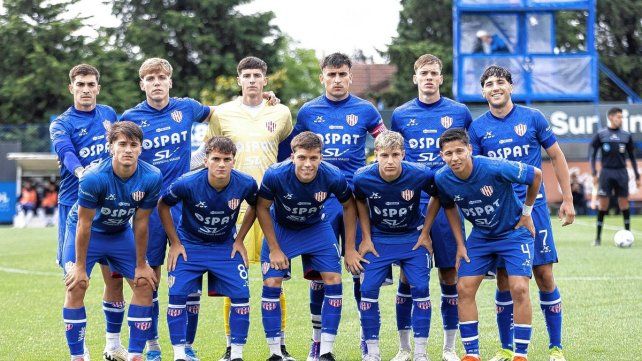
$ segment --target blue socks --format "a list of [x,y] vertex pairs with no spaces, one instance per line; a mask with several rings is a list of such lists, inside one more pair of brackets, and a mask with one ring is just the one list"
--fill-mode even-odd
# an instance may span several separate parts
[[471,355],[479,357],[479,340],[478,325],[478,321],[467,321],[465,322],[460,322],[459,327],[462,341],[465,351],[467,355]]
[[378,300],[379,292],[364,292],[361,296],[361,302],[359,303],[359,307],[363,336],[365,340],[377,340],[379,337],[381,323],[380,322],[380,313]]
[[231,344],[236,345],[243,345],[246,343],[249,329],[250,319],[250,306],[248,298],[233,298],[231,301],[230,318]]
[[511,296],[510,291],[503,291],[496,290],[495,302],[496,304],[496,319],[499,333],[499,337],[502,349],[513,350],[513,302]]
[[514,327],[515,354],[515,356],[519,356],[526,357],[527,355],[527,349],[530,342],[532,330],[531,325],[515,324]]
[[400,281],[398,285],[398,289],[396,299],[396,312],[397,330],[410,330],[412,323],[411,316],[413,303],[412,298],[410,286],[408,283],[404,283]]
[[125,302],[108,302],[103,300],[103,310],[105,315],[106,325],[106,333],[120,333],[122,324],[124,319]]
[[428,338],[429,336],[432,306],[430,300],[428,287],[424,289],[412,288],[412,295],[413,303],[412,312],[412,327],[415,338]]
[[325,285],[325,295],[321,313],[322,333],[336,335],[337,333],[341,317],[342,303],[342,284],[338,284],[334,285]]
[[84,353],[84,345],[86,325],[87,324],[85,307],[75,309],[67,308],[63,308],[63,320],[65,324],[65,329],[66,337],[71,356],[82,356]]
[[[152,311],[151,318],[152,316],[151,325],[151,329],[148,333],[149,336],[148,340],[152,341],[158,339],[158,326],[159,312],[158,291],[153,291]],[[131,305],[130,310],[131,312]]]
[[325,292],[324,284],[320,281],[311,281],[309,285],[310,287],[310,305],[309,303],[312,324],[313,330],[312,337],[313,341],[317,342],[320,341],[321,327],[321,311],[323,303]]
[[152,318],[153,306],[142,306],[130,304],[128,312],[128,323],[130,336],[129,343],[128,352],[135,355],[142,354],[147,340],[150,339],[153,323]]
[[456,330],[458,327],[458,321],[459,321],[457,308],[458,298],[457,288],[456,285],[448,285],[440,283],[441,293],[441,312],[443,323],[443,328],[446,330]]
[[262,295],[262,305],[261,309],[262,313],[262,321],[266,336],[266,338],[271,338],[280,337],[281,333],[281,308],[280,301],[281,287],[273,287],[263,286]]
[[195,339],[198,323],[198,317],[200,309],[200,293],[193,293],[188,295],[186,304],[187,314],[186,344],[190,345],[193,344]]
[[556,287],[553,291],[549,293],[539,291],[540,299],[540,305],[543,312],[547,329],[549,336],[549,348],[556,347],[562,348],[561,338],[562,330],[562,305],[561,296],[558,288]]
[[167,312],[167,322],[172,345],[183,345],[186,343],[187,321],[188,317],[186,311],[186,304],[188,297],[186,296],[179,296],[169,295],[169,302]]

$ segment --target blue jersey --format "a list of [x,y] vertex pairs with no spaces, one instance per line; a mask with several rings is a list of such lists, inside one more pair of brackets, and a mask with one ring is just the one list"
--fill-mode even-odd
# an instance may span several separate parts
[[50,137],[61,164],[61,175],[59,195],[59,201],[61,205],[71,206],[76,202],[78,190],[78,178],[73,174],[75,168],[87,166],[109,156],[106,139],[106,131],[117,118],[115,111],[109,106],[97,104],[94,110],[87,112],[77,110],[72,106],[54,120],[50,126]]
[[380,114],[370,102],[350,94],[346,99],[339,101],[333,101],[323,95],[308,102],[302,106],[297,116],[297,120],[292,133],[292,137],[304,131],[310,131],[319,135],[324,142],[323,159],[337,167],[343,172],[347,180],[351,183],[354,172],[366,164],[365,147],[367,132],[375,135],[385,129]]
[[109,234],[123,231],[131,227],[129,221],[138,208],[149,209],[155,208],[160,195],[162,184],[162,176],[159,170],[153,166],[139,160],[136,170],[132,176],[124,180],[115,175],[112,165],[112,158],[107,158],[86,172],[80,180],[77,203],[73,207],[68,219],[67,228],[73,227],[75,229],[78,219],[78,206],[97,210],[91,226],[92,231]]
[[336,167],[323,161],[319,165],[316,177],[310,183],[303,183],[295,176],[295,165],[289,160],[270,166],[264,175],[258,195],[263,198],[274,202],[271,212],[274,220],[284,227],[295,229],[301,229],[322,221],[323,205],[330,195],[335,195],[342,204],[351,198],[352,192],[342,172]]
[[395,109],[391,119],[391,130],[399,132],[404,137],[406,160],[421,163],[435,169],[442,167],[444,163],[440,156],[439,138],[447,129],[460,128],[468,129],[472,121],[471,113],[465,105],[442,96],[438,101],[432,104],[423,103],[417,98],[411,100]]
[[354,178],[354,194],[357,199],[365,200],[369,211],[371,230],[373,236],[382,235],[414,233],[422,229],[424,220],[420,207],[420,192],[434,193],[434,173],[430,168],[418,163],[405,162],[401,163],[402,171],[399,177],[391,182],[385,181],[380,175],[378,162],[359,169]]
[[120,120],[132,121],[141,127],[144,133],[143,150],[140,159],[151,164],[160,169],[163,175],[163,184],[166,189],[172,182],[185,173],[189,172],[191,151],[191,133],[192,123],[205,121],[211,112],[209,108],[190,98],[170,98],[166,107],[161,110],[157,110],[144,101],[123,113]]
[[[504,118],[497,118],[489,111],[474,120],[469,129],[469,134],[474,153],[490,157],[502,158],[514,161],[518,161],[541,169],[541,147],[547,149],[557,141],[548,122],[541,112],[535,109],[515,104],[513,108]],[[515,184],[515,190],[522,202],[526,195],[526,186]],[[546,202],[544,184],[540,188],[540,195],[535,203],[541,204]]]
[[440,200],[445,207],[458,206],[466,219],[472,223],[473,227],[471,235],[488,239],[503,238],[511,232],[521,216],[522,203],[513,190],[513,183],[528,185],[532,184],[534,177],[534,167],[518,162],[489,158],[482,156],[473,156],[473,169],[468,179],[463,180],[457,177],[449,167],[443,167],[436,172],[435,180],[439,193]]
[[220,244],[232,242],[236,229],[236,221],[238,217],[241,204],[244,200],[253,207],[256,203],[257,185],[255,180],[251,176],[236,170],[232,170],[229,183],[222,191],[218,191],[208,182],[208,169],[203,169],[185,174],[174,182],[162,195],[162,201],[171,207],[182,201],[182,217],[177,230],[178,235],[182,242],[201,244]]

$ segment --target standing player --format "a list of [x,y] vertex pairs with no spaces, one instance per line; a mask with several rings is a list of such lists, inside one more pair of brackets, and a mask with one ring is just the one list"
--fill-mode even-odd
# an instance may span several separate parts
[[107,136],[111,158],[106,159],[85,173],[79,183],[78,200],[68,216],[62,262],[65,272],[66,293],[63,314],[67,340],[73,361],[90,360],[84,349],[86,318],[84,298],[89,282],[89,276],[95,263],[100,260],[106,260],[111,268],[126,277],[133,291],[133,296],[128,310],[129,338],[128,360],[143,361],[142,353],[150,330],[152,309],[152,290],[156,288],[157,278],[145,259],[147,245],[149,216],[158,200],[162,184],[162,177],[158,169],[138,159],[142,150],[143,134],[140,128],[129,121],[113,124]]
[[[422,191],[432,193],[434,184],[434,173],[427,167],[421,164],[402,161],[404,157],[404,139],[398,132],[387,131],[380,134],[375,141],[375,152],[377,163],[359,169],[354,176],[354,190],[362,233],[359,261],[364,261],[363,270],[360,307],[362,329],[367,343],[367,355],[363,357],[363,361],[380,361],[379,344],[380,315],[378,302],[379,290],[393,263],[398,263],[407,276],[412,297],[412,328],[414,332],[415,349],[413,361],[427,361],[426,347],[430,328],[431,308],[429,290],[429,282],[431,263],[432,243],[429,231],[438,209],[432,206],[431,213],[425,220],[419,205]],[[456,208],[450,208],[449,215],[455,223],[461,223]],[[351,260],[354,255],[346,250],[346,264],[360,264]],[[462,233],[457,236],[462,240]],[[356,273],[361,270],[350,270]]]
[[[535,229],[530,215],[541,183],[541,170],[523,163],[472,155],[472,149],[465,129],[450,129],[441,135],[441,155],[448,167],[441,168],[435,175],[435,182],[439,191],[439,199],[445,208],[458,206],[466,219],[474,225],[464,247],[459,238],[456,264],[458,271],[459,317],[460,331],[466,354],[461,361],[480,361],[479,350],[478,317],[475,296],[478,288],[485,275],[494,265],[494,261],[498,256],[504,260],[510,292],[515,304],[514,324],[515,342],[515,354],[512,361],[527,361],[527,349],[531,336],[532,313],[529,294],[529,279],[532,274],[532,257]],[[526,196],[523,205],[513,188],[513,183],[527,185]],[[466,262],[458,264],[463,256]]]
[[[249,284],[247,266],[247,254],[242,241],[255,219],[255,210],[257,187],[256,181],[248,175],[232,169],[237,150],[233,142],[225,137],[216,136],[209,139],[205,148],[205,169],[189,173],[181,177],[166,190],[158,204],[159,213],[171,243],[168,258],[169,305],[167,312],[167,319],[175,360],[186,359],[185,349],[187,317],[185,311],[188,295],[199,286],[203,273],[210,271],[210,283],[214,277],[218,292],[231,298],[231,311],[229,316],[231,327],[231,361],[242,361],[242,350],[247,338],[249,326]],[[182,202],[183,216],[177,231],[171,216],[170,207]],[[237,235],[235,224],[239,213],[240,203],[245,200],[249,206]]]
[[[216,106],[216,111],[212,114],[204,141],[216,135],[221,135],[229,138],[235,143],[239,150],[235,159],[235,169],[250,175],[260,183],[264,173],[270,165],[276,163],[279,143],[289,136],[292,130],[292,118],[289,109],[283,105],[269,103],[263,100],[263,90],[267,83],[267,64],[262,60],[256,57],[246,57],[239,62],[237,68],[237,82],[241,89],[241,98]],[[249,256],[249,263],[259,263],[263,234],[259,225],[256,221],[252,226],[245,241]],[[230,299],[225,297],[224,306],[224,317],[227,340],[227,349],[220,361],[230,361],[231,343],[229,322],[230,308]],[[286,310],[285,295],[281,295],[282,324],[282,332],[285,331]],[[203,145],[192,159],[192,169],[195,165],[202,166],[202,157]],[[282,338],[282,353],[287,361],[293,361],[285,346],[284,332]],[[240,209],[239,221],[244,220],[244,215],[248,207],[244,202]]]
[[264,283],[262,295],[262,319],[271,355],[268,361],[283,361],[280,346],[280,333],[281,315],[279,299],[283,278],[288,276],[291,258],[301,255],[307,271],[319,272],[325,285],[325,293],[321,313],[320,361],[335,361],[332,351],[341,316],[342,294],[340,253],[332,226],[324,216],[324,206],[330,195],[334,194],[343,207],[347,244],[354,246],[356,223],[356,213],[351,190],[342,172],[337,168],[321,160],[323,144],[318,136],[311,132],[304,132],[292,138],[292,159],[272,166],[266,171],[260,189],[257,204],[257,216],[265,235],[261,256]]
[[[512,87],[512,77],[510,71],[498,66],[489,66],[481,76],[482,93],[488,102],[490,110],[475,120],[470,127],[470,139],[475,153],[491,157],[497,157],[520,162],[541,168],[541,146],[545,149],[551,159],[554,171],[562,192],[563,200],[558,214],[563,226],[573,223],[575,216],[568,167],[565,158],[547,121],[541,112],[534,109],[513,104],[511,99]],[[564,360],[561,341],[562,325],[562,309],[561,296],[553,277],[553,264],[558,261],[546,199],[543,185],[536,199],[533,217],[536,231],[533,261],[533,272],[539,289],[540,305],[544,315],[549,336],[550,361]],[[502,348],[491,361],[511,360],[513,339],[512,324],[513,303],[509,289],[506,272],[500,261],[498,265],[496,301],[497,309],[497,320]],[[520,199],[524,201],[527,187],[516,185],[515,190]]]
[[[292,135],[294,136],[304,131],[314,132],[322,138],[324,144],[323,151],[324,160],[340,169],[351,186],[354,171],[366,164],[365,146],[367,134],[375,137],[386,129],[379,113],[371,103],[349,93],[352,77],[351,68],[352,62],[345,54],[334,53],[322,59],[319,79],[325,90],[325,94],[306,103],[300,109]],[[308,360],[313,361],[319,356],[321,307],[324,299],[324,283],[312,281],[310,285],[310,308],[313,327],[312,343]],[[333,228],[337,239],[342,238],[345,246],[345,231],[342,222],[342,207],[336,198],[331,197],[325,206],[325,213]],[[354,277],[354,294],[358,305],[359,299],[359,277]]]
[[[62,252],[66,229],[66,221],[72,206],[77,201],[78,181],[88,166],[109,156],[105,133],[118,116],[111,107],[97,103],[97,97],[100,92],[100,74],[96,68],[87,64],[80,64],[73,67],[69,73],[70,83],[67,88],[74,97],[74,104],[50,124],[50,136],[61,165],[60,191],[58,197],[58,242],[57,263],[62,266]],[[106,322],[106,345],[104,351],[104,359],[111,361],[125,361],[128,353],[121,344],[120,333],[124,315],[125,306],[122,281],[119,277],[113,278],[108,266],[100,265],[105,285],[103,297],[103,306]]]
[[[426,53],[417,59],[414,65],[413,83],[417,85],[418,97],[395,109],[391,119],[391,129],[402,134],[405,140],[406,156],[407,160],[424,164],[435,170],[445,165],[439,154],[439,136],[448,129],[460,128],[467,129],[472,121],[472,117],[467,107],[448,98],[441,96],[439,88],[443,81],[441,60],[433,55]],[[433,244],[435,264],[439,271],[441,294],[441,309],[444,331],[444,337],[442,361],[459,361],[455,351],[455,342],[458,324],[457,307],[457,274],[455,266],[456,243],[444,211],[440,211],[430,231]],[[397,322],[400,340],[400,349],[393,361],[410,361],[410,340],[411,312],[412,307],[410,287],[401,276],[396,300]],[[421,193],[421,211],[426,212],[429,196],[425,193]]]
[[[618,204],[623,216],[625,229],[630,231],[630,215],[628,197],[629,193],[628,186],[629,177],[626,168],[626,153],[629,158],[635,175],[636,187],[640,188],[640,178],[635,157],[633,137],[630,133],[621,129],[622,121],[622,109],[615,107],[609,110],[607,114],[609,124],[607,128],[599,131],[594,137],[591,143],[592,151],[590,155],[590,161],[594,182],[594,187],[598,187],[598,200],[597,233],[594,245],[598,247],[601,243],[601,235],[604,218],[608,211],[609,199],[613,192],[618,198]],[[598,177],[596,166],[596,155],[601,148],[601,170]]]
[[[168,96],[172,85],[172,67],[166,59],[151,58],[144,61],[139,70],[140,88],[146,95],[146,100],[123,113],[121,120],[132,121],[141,127],[144,133],[143,150],[141,159],[159,168],[163,176],[163,186],[166,190],[178,177],[189,171],[191,148],[191,128],[193,122],[203,122],[210,114],[211,109],[190,98],[176,98]],[[154,210],[150,217],[150,233],[147,260],[156,273],[156,277],[160,279],[161,266],[164,261],[167,242],[167,236],[162,226],[157,210]],[[195,336],[200,302],[200,287],[188,297],[188,333],[187,350],[188,360],[197,360],[191,346]],[[147,361],[158,361],[162,358],[158,339],[158,322],[159,310],[157,293],[155,290],[153,300],[154,307],[152,329],[147,347]],[[172,208],[174,221],[180,220],[181,210],[180,206]]]

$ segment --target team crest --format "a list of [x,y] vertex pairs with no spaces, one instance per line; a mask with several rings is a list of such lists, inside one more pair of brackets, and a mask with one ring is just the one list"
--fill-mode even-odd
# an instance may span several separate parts
[[262,308],[267,311],[272,311],[272,310],[276,309],[278,303],[274,302],[263,301],[262,304]]
[[183,116],[182,111],[178,110],[176,110],[171,113],[171,117],[175,122],[180,123],[182,120]]
[[340,298],[329,298],[327,303],[334,307],[338,307],[337,308],[342,306],[342,299]]
[[266,129],[271,133],[273,133],[276,131],[277,125],[275,121],[270,120],[270,121],[265,122]]
[[442,116],[440,120],[443,127],[447,129],[451,127],[453,123],[453,118],[449,116]]
[[524,124],[523,123],[516,125],[514,128],[515,132],[520,136],[524,136],[527,130],[527,126]]
[[184,309],[168,308],[167,315],[171,317],[176,317],[182,314],[183,310]]
[[195,304],[191,305],[187,305],[186,308],[187,309],[189,313],[196,314],[198,314],[200,310],[200,305],[198,304]]
[[321,191],[314,194],[314,198],[319,202],[323,202],[326,198],[327,194],[327,192],[323,192]]
[[401,195],[404,200],[409,201],[413,198],[414,194],[414,191],[412,190],[407,189],[403,191],[402,191]]
[[239,206],[240,202],[240,200],[236,198],[235,198],[228,201],[228,207],[233,210],[234,210]]
[[427,301],[421,301],[416,303],[417,307],[423,310],[427,310],[431,308],[431,301],[429,300],[425,300]]
[[561,302],[557,304],[549,307],[549,310],[554,313],[561,313],[562,311],[562,304]]
[[170,275],[170,276],[167,277],[167,279],[168,287],[170,288],[174,285],[175,281],[175,276]]
[[149,322],[134,322],[135,327],[140,330],[143,331],[145,331],[151,328],[151,321]]
[[354,114],[350,114],[346,116],[346,122],[349,124],[347,125],[353,126],[357,124],[358,120],[358,116]]
[[369,310],[371,308],[372,304],[369,302],[365,302],[361,301],[359,305],[360,310],[365,311]]
[[134,201],[138,202],[142,200],[144,198],[145,194],[145,192],[141,191],[136,191],[131,194]]
[[235,312],[240,315],[245,315],[249,314],[250,310],[250,308],[249,306],[245,306],[243,307],[235,307]]
[[268,262],[263,262],[262,265],[262,273],[265,275],[269,271],[270,267],[270,263]]
[[492,196],[493,192],[494,191],[492,186],[487,185],[485,186],[484,186],[480,189],[482,194],[488,197]]
[[103,126],[106,131],[110,130],[111,126],[111,124],[108,120],[104,120],[102,124],[103,124]]

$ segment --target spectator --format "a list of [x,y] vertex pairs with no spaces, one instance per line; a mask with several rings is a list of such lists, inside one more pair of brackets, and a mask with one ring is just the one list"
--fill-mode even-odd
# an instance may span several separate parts
[[573,202],[575,208],[578,215],[587,215],[587,205],[586,203],[584,185],[580,181],[576,172],[573,172],[570,179]]
[[55,184],[49,181],[44,191],[44,196],[41,202],[41,206],[44,210],[46,222],[46,227],[52,227],[54,224],[54,212],[57,206],[57,202],[58,194],[57,188]]
[[24,228],[28,225],[35,214],[37,208],[38,200],[38,196],[36,190],[30,180],[26,180],[23,185],[19,199],[18,204],[18,211],[20,216],[21,214],[23,221],[21,227]]
[[510,51],[507,45],[504,41],[499,35],[495,34],[491,35],[488,31],[484,30],[479,30],[476,34],[477,39],[472,53],[482,53],[486,54],[503,53],[509,53]]

